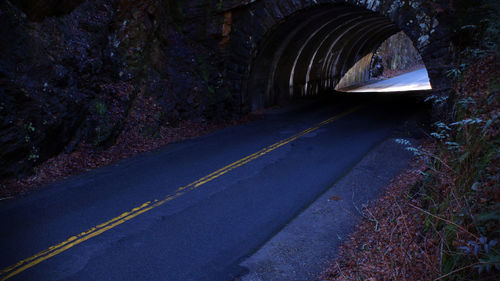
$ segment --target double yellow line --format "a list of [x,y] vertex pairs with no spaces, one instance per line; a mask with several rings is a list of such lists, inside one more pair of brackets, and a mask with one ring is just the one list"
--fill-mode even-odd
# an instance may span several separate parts
[[118,216],[77,235],[73,236],[62,242],[36,254],[0,271],[0,277],[2,281],[14,276],[66,250],[85,241],[117,226],[137,216],[162,205],[169,201],[181,196],[187,192],[213,180],[233,170],[274,150],[295,140],[343,117],[359,109],[359,106],[350,109],[338,115],[332,117],[286,139],[282,140],[243,158],[205,176],[185,186],[178,188],[174,193],[170,194],[162,200],[157,200],[149,201]]

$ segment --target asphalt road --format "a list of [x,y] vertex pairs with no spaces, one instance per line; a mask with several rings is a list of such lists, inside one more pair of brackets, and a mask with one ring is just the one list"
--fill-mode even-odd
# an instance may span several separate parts
[[[341,95],[315,101],[307,101],[293,109],[269,111],[256,121],[222,130],[193,140],[169,145],[159,150],[128,159],[117,164],[92,171],[46,187],[22,197],[0,203],[0,269],[0,279],[8,277],[12,280],[231,280],[245,271],[238,264],[255,251],[337,181],[371,149],[390,135],[419,109],[412,100],[387,98],[371,99],[358,94],[351,98]],[[318,124],[334,116],[340,117]]]
[[369,83],[365,85],[354,87],[349,88],[346,92],[388,92],[411,91],[415,91],[430,90],[431,87],[427,72],[425,68],[422,68],[417,70],[397,76],[397,77],[379,81],[371,81],[374,83]]

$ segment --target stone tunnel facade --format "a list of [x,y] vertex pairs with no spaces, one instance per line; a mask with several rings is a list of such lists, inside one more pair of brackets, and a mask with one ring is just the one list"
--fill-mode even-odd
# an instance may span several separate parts
[[257,0],[255,1],[237,1],[223,8],[224,20],[223,27],[225,51],[227,55],[225,74],[234,94],[238,95],[244,111],[253,110],[269,106],[290,98],[318,93],[325,90],[334,89],[344,74],[357,62],[361,63],[359,76],[365,76],[370,67],[371,56],[385,39],[402,30],[411,38],[421,55],[427,69],[432,86],[435,91],[444,93],[449,87],[449,82],[443,74],[450,63],[448,19],[444,13],[424,1],[376,0],[333,0],[327,1],[305,0],[285,0],[279,1]]
[[145,143],[152,139],[168,137],[169,129],[187,121],[202,123],[237,118],[253,110],[277,104],[284,100],[333,89],[352,64],[360,65],[360,77],[369,67],[371,53],[390,35],[402,30],[413,40],[427,68],[434,91],[445,94],[450,85],[444,74],[451,62],[450,37],[454,14],[448,0],[162,0],[25,0],[15,1],[0,1],[0,96],[0,166],[9,168],[0,170],[0,179],[30,173],[33,167],[64,151],[69,153],[84,147],[106,148],[114,145],[123,146]]

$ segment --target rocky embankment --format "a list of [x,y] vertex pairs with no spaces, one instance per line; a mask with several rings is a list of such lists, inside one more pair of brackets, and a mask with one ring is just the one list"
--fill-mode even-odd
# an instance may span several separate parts
[[130,136],[149,138],[159,137],[160,128],[175,127],[181,122],[188,120],[196,122],[236,116],[231,95],[225,95],[220,73],[222,58],[216,46],[220,40],[218,27],[209,6],[197,1],[150,0],[146,1],[123,0],[71,1],[49,0],[25,0],[21,1],[2,1],[0,8],[0,179],[24,176],[31,173],[37,165],[62,152],[72,152],[83,144],[98,149],[105,149],[115,144],[118,138]]

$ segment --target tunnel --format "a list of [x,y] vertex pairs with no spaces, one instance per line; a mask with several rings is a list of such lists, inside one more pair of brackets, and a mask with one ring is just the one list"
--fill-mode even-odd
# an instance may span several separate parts
[[[233,24],[232,38],[233,44],[231,50],[234,55],[233,64],[239,64],[239,67],[229,68],[230,76],[237,76],[238,69],[244,69],[241,80],[241,88],[242,104],[247,106],[251,111],[275,105],[294,98],[315,95],[335,90],[344,75],[349,71],[349,79],[343,79],[344,86],[369,80],[373,55],[381,44],[389,37],[403,30],[413,42],[416,48],[421,54],[426,67],[432,66],[429,75],[433,87],[443,81],[437,81],[441,70],[435,65],[443,65],[439,57],[429,57],[429,49],[434,49],[438,43],[428,40],[436,34],[437,20],[411,11],[402,6],[394,8],[394,4],[400,1],[386,1],[386,6],[375,7],[374,1],[357,1],[363,4],[356,4],[340,1],[333,1],[301,7],[283,3],[296,1],[283,1],[278,4],[262,1],[253,6],[246,7],[244,11],[237,11],[238,19]],[[440,44],[437,48],[444,49]]]

